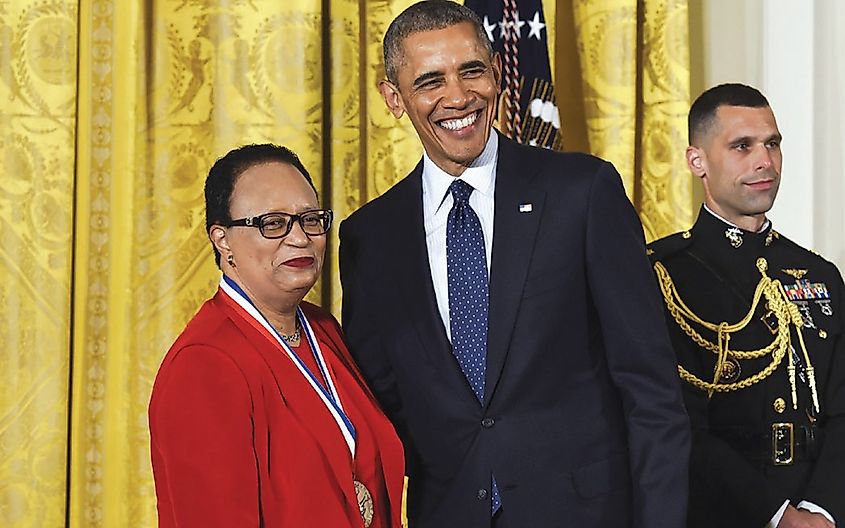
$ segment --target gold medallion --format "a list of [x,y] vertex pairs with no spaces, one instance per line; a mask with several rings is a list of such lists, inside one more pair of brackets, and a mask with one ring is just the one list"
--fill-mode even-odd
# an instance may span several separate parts
[[740,363],[735,358],[727,358],[721,369],[720,380],[723,383],[732,383],[738,379],[741,373]]
[[361,515],[363,520],[364,527],[367,528],[371,526],[373,520],[374,512],[372,496],[366,486],[361,482],[357,480],[354,480],[354,486],[359,509]]
[[785,411],[786,407],[786,403],[784,399],[779,397],[774,400],[773,404],[773,408],[776,413],[781,414]]

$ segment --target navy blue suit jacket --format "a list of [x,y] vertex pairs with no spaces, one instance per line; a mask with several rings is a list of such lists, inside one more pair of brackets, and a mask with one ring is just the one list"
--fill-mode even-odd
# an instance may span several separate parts
[[408,514],[412,527],[490,527],[489,477],[494,474],[502,497],[503,513],[511,525],[522,527],[682,528],[685,521],[690,434],[674,358],[662,313],[662,306],[645,250],[641,225],[612,164],[585,154],[564,154],[519,145],[501,136],[496,177],[485,401],[479,404],[453,355],[437,306],[428,263],[422,212],[422,163],[394,187],[350,216],[340,227],[344,327],[353,356],[406,444],[409,477]]

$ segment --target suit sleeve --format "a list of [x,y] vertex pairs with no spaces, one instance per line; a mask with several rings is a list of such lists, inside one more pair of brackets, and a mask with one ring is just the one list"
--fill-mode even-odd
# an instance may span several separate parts
[[166,489],[158,489],[159,509],[168,508],[177,527],[259,527],[258,471],[253,442],[252,405],[247,383],[241,371],[230,358],[218,350],[206,346],[192,345],[179,350],[162,372],[154,390],[150,408],[151,439],[155,474],[163,476]]
[[357,365],[386,415],[394,425],[406,448],[406,460],[411,460],[410,440],[404,418],[402,401],[397,387],[391,360],[383,344],[372,305],[374,301],[367,293],[366,279],[360,269],[359,239],[352,232],[348,220],[340,225],[340,245],[339,256],[340,272],[343,295],[341,321],[349,350]]
[[642,227],[630,202],[625,195],[619,175],[608,162],[599,169],[590,191],[587,216],[586,248],[589,289],[600,321],[610,374],[621,395],[627,421],[629,456],[632,479],[635,517],[631,525],[638,528],[679,528],[685,525],[688,487],[688,466],[690,442],[689,420],[684,409],[674,355],[669,340],[659,296],[645,250]]

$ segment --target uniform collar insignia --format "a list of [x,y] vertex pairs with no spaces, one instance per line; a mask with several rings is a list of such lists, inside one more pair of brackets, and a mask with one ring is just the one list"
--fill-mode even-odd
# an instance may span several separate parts
[[[767,247],[771,245],[774,239],[778,239],[779,237],[779,233],[773,229],[772,228],[766,236],[765,241],[765,246],[768,246]],[[795,278],[799,278],[801,277],[797,277]]]
[[806,269],[794,269],[788,268],[790,269],[781,269],[784,273],[793,277],[796,279],[801,279],[807,274],[808,270]]
[[732,247],[738,248],[742,245],[743,241],[742,234],[743,234],[742,230],[736,227],[729,227],[725,232],[725,237],[729,240]]

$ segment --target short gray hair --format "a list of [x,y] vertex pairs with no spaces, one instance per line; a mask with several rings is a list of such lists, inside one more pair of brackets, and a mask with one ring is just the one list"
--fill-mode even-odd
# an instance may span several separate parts
[[393,20],[388,28],[383,41],[384,66],[387,79],[394,84],[398,84],[398,66],[403,57],[403,42],[409,36],[415,33],[442,29],[462,23],[470,23],[475,30],[479,41],[483,43],[490,56],[495,52],[480,19],[474,11],[460,4],[447,0],[424,0],[410,6],[401,13]]

